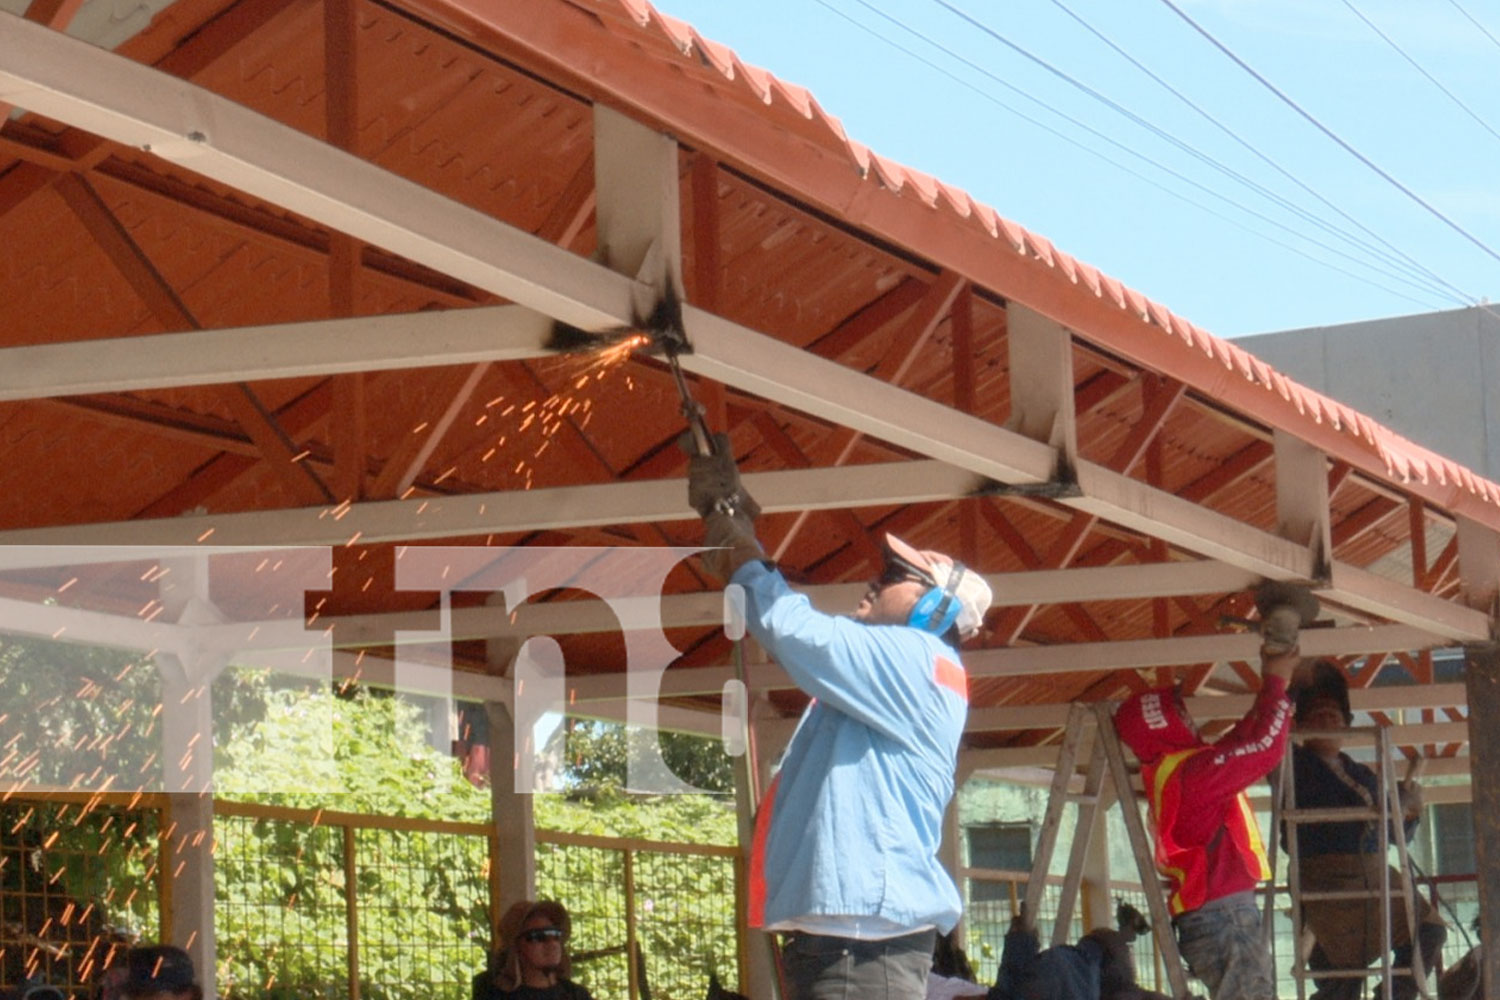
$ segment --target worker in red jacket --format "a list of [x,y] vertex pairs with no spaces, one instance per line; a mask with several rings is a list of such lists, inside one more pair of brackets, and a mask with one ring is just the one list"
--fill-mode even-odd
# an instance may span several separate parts
[[1140,760],[1156,838],[1156,865],[1171,884],[1169,906],[1182,955],[1192,974],[1207,985],[1213,1000],[1276,1000],[1272,960],[1263,935],[1255,889],[1271,875],[1258,825],[1246,794],[1246,788],[1266,775],[1282,758],[1291,723],[1291,705],[1286,688],[1299,659],[1294,643],[1262,646],[1262,685],[1250,711],[1227,733],[1213,744],[1202,740],[1175,688],[1157,688],[1135,695],[1120,706],[1114,720],[1117,733]]

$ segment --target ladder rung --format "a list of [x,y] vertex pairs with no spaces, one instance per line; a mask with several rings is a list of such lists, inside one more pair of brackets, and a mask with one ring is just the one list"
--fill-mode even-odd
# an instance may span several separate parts
[[1075,794],[1069,793],[1066,797],[1066,801],[1082,805],[1097,805],[1100,801],[1100,796],[1096,794]]
[[[1315,891],[1304,891],[1297,894],[1297,900],[1301,902],[1314,901],[1325,901],[1379,899],[1383,893],[1377,888],[1371,889],[1358,889]],[[1401,888],[1393,886],[1386,894],[1391,898],[1404,898],[1404,893]]]
[[1289,824],[1350,821],[1355,820],[1377,820],[1381,817],[1378,809],[1362,806],[1334,807],[1312,809],[1287,809],[1282,812],[1282,820]]
[[[1378,964],[1364,969],[1330,969],[1324,970],[1294,969],[1292,974],[1297,978],[1308,979],[1347,979],[1377,977],[1382,976],[1384,972]],[[1394,976],[1410,976],[1412,970],[1408,967],[1398,966],[1391,966],[1390,973]]]

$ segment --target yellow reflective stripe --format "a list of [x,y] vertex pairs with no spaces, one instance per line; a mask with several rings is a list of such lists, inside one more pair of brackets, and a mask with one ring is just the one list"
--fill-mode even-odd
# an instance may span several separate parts
[[[1164,756],[1153,776],[1152,799],[1151,804],[1153,817],[1158,823],[1163,792],[1166,783],[1185,760],[1204,748],[1199,747],[1183,750]],[[1187,875],[1184,870],[1165,864],[1160,851],[1156,851],[1157,867],[1162,874],[1172,880],[1176,887],[1168,896],[1169,911],[1175,916],[1187,910],[1181,896],[1181,891]],[[1160,833],[1156,841],[1160,844]]]
[[1185,759],[1204,748],[1191,748],[1164,756],[1154,775],[1152,809],[1159,809],[1163,790],[1166,782]]
[[1271,874],[1262,836],[1247,794],[1241,791],[1236,797],[1242,823],[1248,837],[1248,844],[1257,866],[1257,879],[1262,880],[1270,878]]

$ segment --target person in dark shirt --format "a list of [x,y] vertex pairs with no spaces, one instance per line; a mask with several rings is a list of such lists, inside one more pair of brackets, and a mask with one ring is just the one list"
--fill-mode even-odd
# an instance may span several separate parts
[[1136,982],[1134,964],[1130,949],[1131,935],[1119,930],[1096,928],[1073,945],[1061,944],[1042,950],[1035,929],[1028,928],[1018,916],[1005,937],[1000,966],[995,985],[987,992],[987,1000],[1170,1000],[1162,994],[1142,989]]
[[[1373,892],[1369,898],[1307,901],[1302,904],[1303,920],[1316,941],[1308,961],[1309,970],[1362,969],[1378,958],[1383,947],[1379,890],[1387,860],[1379,851],[1379,823],[1357,820],[1334,822],[1305,822],[1296,827],[1301,892],[1365,889]],[[1381,794],[1376,773],[1341,751],[1337,732],[1352,723],[1347,681],[1335,663],[1318,660],[1296,686],[1294,726],[1297,731],[1326,731],[1330,734],[1293,744],[1293,781],[1297,809],[1378,806]],[[1420,893],[1414,895],[1418,925],[1417,941],[1425,970],[1430,973],[1447,932],[1445,924]],[[1421,812],[1420,787],[1410,783],[1401,787],[1401,823],[1393,817],[1388,837],[1412,840]],[[1412,938],[1399,895],[1391,899],[1391,934],[1394,967],[1411,966]],[[1314,1000],[1353,1000],[1363,993],[1362,978],[1315,978]],[[1400,976],[1392,983],[1393,1000],[1410,1000],[1419,992],[1412,976]],[[1404,876],[1393,868],[1388,873],[1392,890],[1401,886]]]
[[544,900],[516,902],[502,917],[498,931],[499,950],[492,955],[487,969],[474,978],[472,1000],[593,1000],[588,990],[567,978],[570,972],[567,944],[571,929],[570,917],[562,903]]

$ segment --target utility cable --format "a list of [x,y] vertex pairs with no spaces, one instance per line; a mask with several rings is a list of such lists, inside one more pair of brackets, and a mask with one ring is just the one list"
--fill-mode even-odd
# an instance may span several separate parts
[[[1200,161],[1242,184],[1291,213],[1328,231],[1330,226],[1306,210],[1217,160],[1210,157],[1126,108],[1110,98],[1026,49],[947,0],[931,0],[936,4],[1034,64]],[[1375,253],[1355,239],[1335,229],[1335,234],[1368,252]],[[1441,284],[1442,280],[1428,271],[1427,278]],[[1461,290],[1453,289],[1462,297]],[[1470,301],[1465,296],[1460,301]]]
[[[1461,305],[1472,304],[1472,297],[1433,275],[1425,286],[1400,273],[1359,258],[1315,238],[1299,232],[1281,222],[1232,199],[1181,173],[1046,103],[956,52],[865,0],[855,0],[863,7],[941,52],[1025,99],[1125,153],[1162,171],[1171,177],[1296,238],[1307,242],[1356,265],[1374,271],[1387,279],[1399,282],[1428,295],[1436,295]],[[1032,123],[1040,124],[945,69],[892,42],[898,48]],[[1352,277],[1357,277],[1346,270],[1232,220],[1226,219],[1236,226],[1286,249]],[[1177,191],[1152,181],[1153,185],[1221,219],[1227,218],[1183,196]],[[821,4],[867,32],[871,30],[822,0]],[[1073,143],[1137,177],[1141,175],[1078,143]],[[1390,286],[1358,278],[1382,290],[1391,291]],[[1433,304],[1401,294],[1402,298],[1418,304]],[[1052,134],[1062,136],[1055,130],[1047,128]],[[1451,290],[1445,292],[1439,285]]]
[[1500,254],[1449,217],[1356,149],[1278,88],[1199,24],[1172,0],[1159,0],[1222,53],[1328,138],[1414,202],[1494,260],[1500,263]]
[[1358,18],[1425,78],[1444,94],[1473,120],[1499,141],[1500,134],[1477,113],[1429,72],[1413,57],[1406,52],[1400,45],[1377,26],[1349,0],[1342,0],[1343,4]]
[[[825,0],[816,0],[819,4],[862,31],[920,62],[1026,122],[1193,207],[1272,244],[1346,276],[1425,308],[1436,308],[1432,301],[1417,298],[1313,255],[1301,248],[1249,227],[1240,221],[1193,200],[1180,191],[1143,174],[1022,111],[929,58],[882,34]],[[1379,271],[1374,265],[1294,231],[1280,222],[1256,212],[1146,156],[1096,129],[1048,105],[864,0],[857,0],[862,6],[953,59],[1121,151],[1159,169],[1178,180],[1292,235],[1321,247],[1362,267]],[[1383,275],[1408,285],[1427,295],[1438,295],[1465,305],[1470,301],[1432,287],[1421,286],[1387,270]]]
[[[1095,37],[1246,150],[1298,187],[1409,265],[1413,272],[1436,284],[1450,289],[1461,302],[1473,302],[1473,297],[1425,266],[1295,175],[1152,70],[1060,0],[1052,0],[1053,4]],[[1325,231],[1338,236],[1372,254],[1379,254],[1374,248],[1337,227],[1309,213],[1306,217]]]
[[1493,43],[1500,49],[1500,40],[1493,34],[1479,21],[1455,0],[1449,0],[1450,4]]

